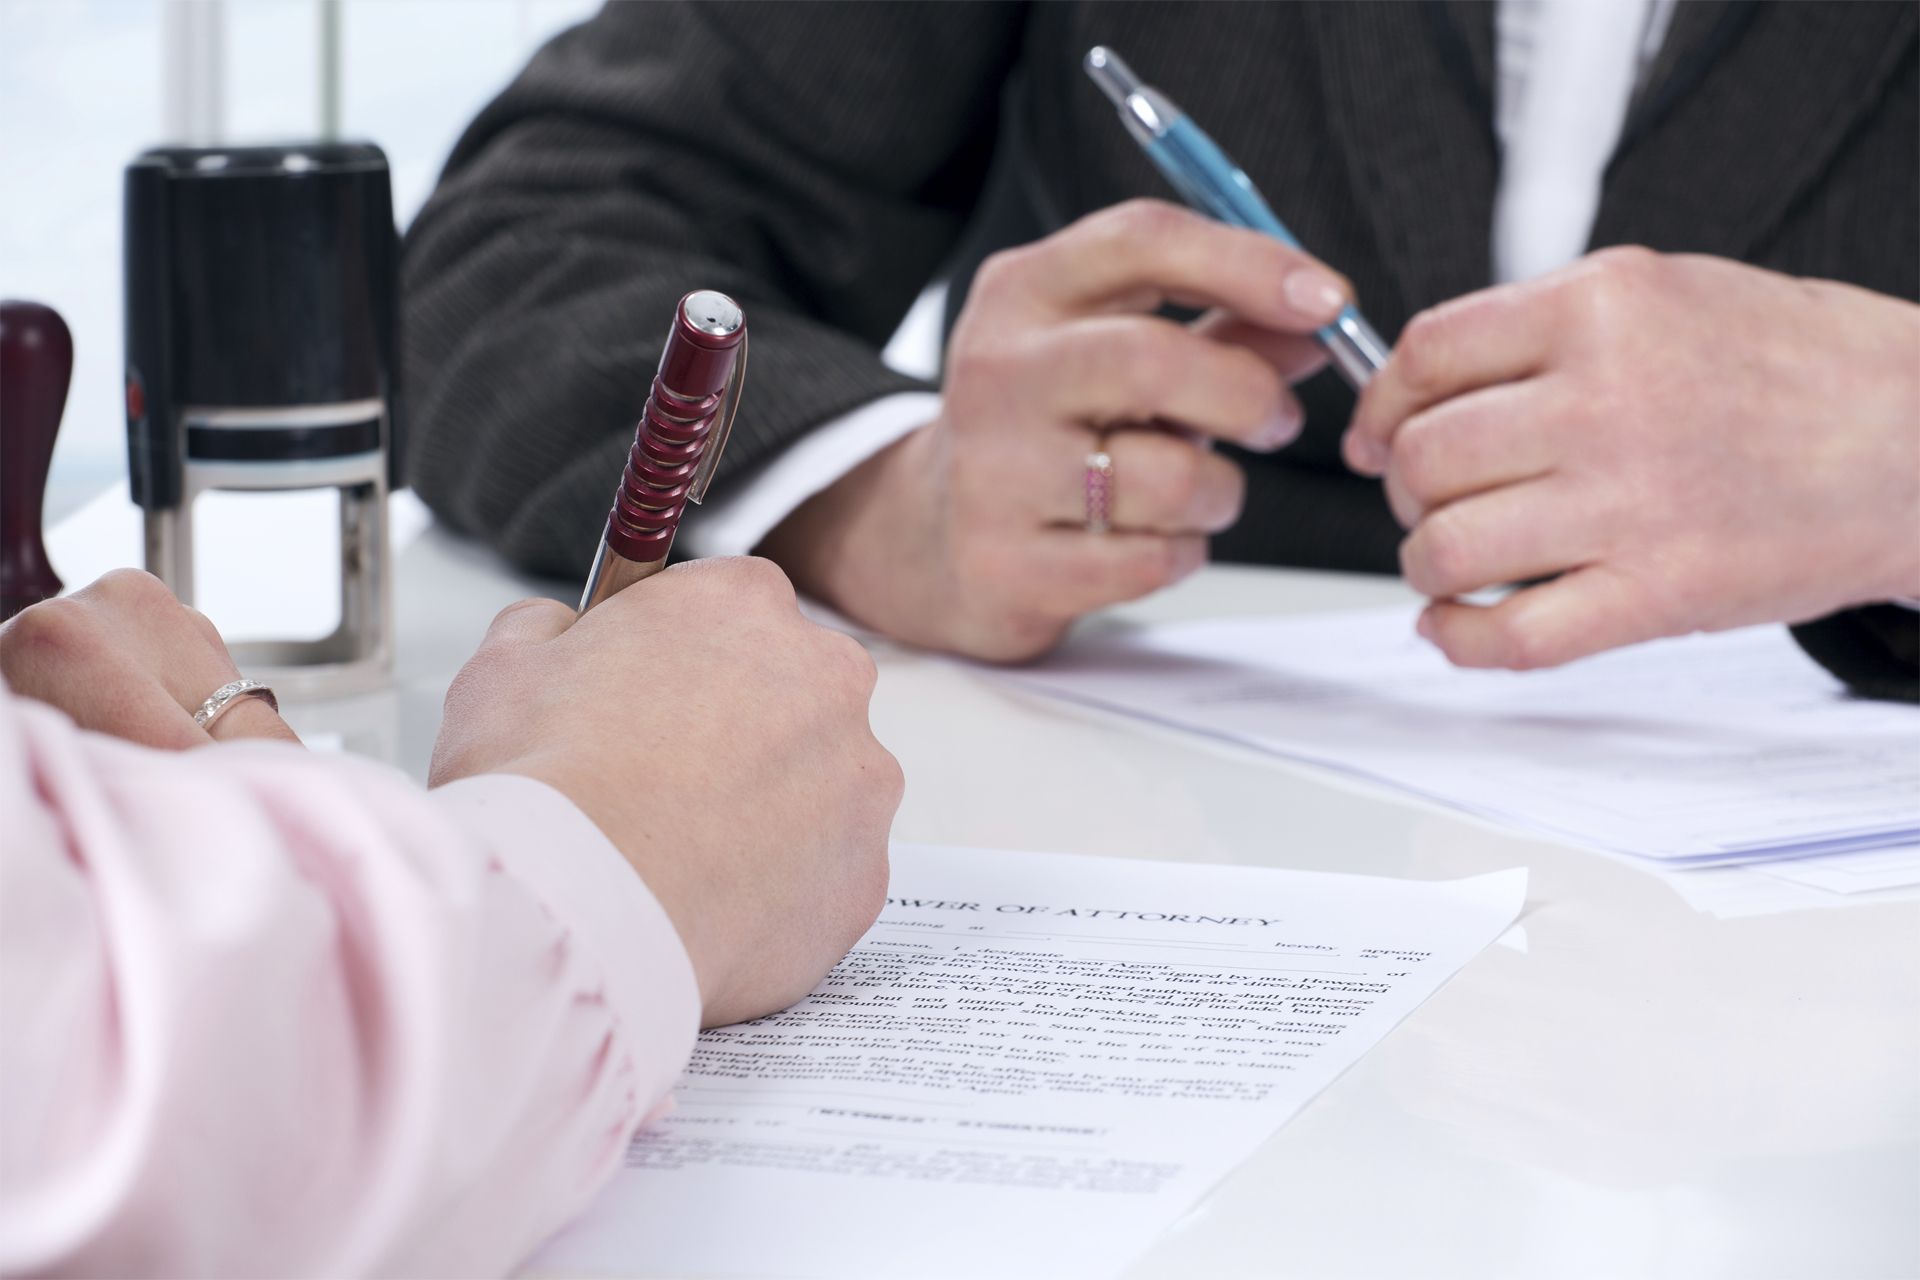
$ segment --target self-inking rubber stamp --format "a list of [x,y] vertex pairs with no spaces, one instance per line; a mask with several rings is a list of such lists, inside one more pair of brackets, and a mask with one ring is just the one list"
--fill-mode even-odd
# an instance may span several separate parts
[[[317,640],[269,640],[235,646],[236,661],[246,670],[271,669],[276,682],[325,693],[373,684],[391,667],[393,626],[386,498],[397,481],[399,429],[395,408],[397,246],[387,161],[378,147],[354,142],[264,147],[168,148],[146,151],[127,168],[125,182],[126,396],[131,489],[145,513],[145,564],[187,604],[194,598],[194,503],[209,490],[268,492],[333,489],[339,492],[340,621],[336,631]],[[255,561],[271,566],[270,546]]]

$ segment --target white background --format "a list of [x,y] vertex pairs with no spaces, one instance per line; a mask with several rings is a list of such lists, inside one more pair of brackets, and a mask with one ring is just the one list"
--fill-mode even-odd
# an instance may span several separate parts
[[[124,423],[121,408],[121,184],[124,167],[141,149],[163,143],[164,6],[204,0],[0,0],[0,296],[44,302],[60,312],[74,333],[75,372],[49,483],[48,523],[125,476]],[[423,202],[461,129],[550,35],[592,14],[595,0],[341,0],[341,135],[381,144],[392,164],[396,215],[403,228]],[[224,53],[221,88],[226,142],[315,138],[320,130],[320,0],[229,0],[218,7]]]

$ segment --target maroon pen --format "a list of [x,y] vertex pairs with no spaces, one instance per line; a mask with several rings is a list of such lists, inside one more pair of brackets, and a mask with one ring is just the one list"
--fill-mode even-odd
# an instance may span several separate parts
[[741,307],[725,294],[706,290],[689,293],[680,301],[579,607],[582,613],[618,591],[663,569],[686,502],[702,502],[737,412],[747,353],[745,320]]

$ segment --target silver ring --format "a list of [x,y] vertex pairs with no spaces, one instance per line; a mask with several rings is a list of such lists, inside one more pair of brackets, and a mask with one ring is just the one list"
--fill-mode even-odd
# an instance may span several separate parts
[[1088,452],[1085,459],[1084,476],[1085,527],[1088,533],[1103,534],[1110,531],[1114,482],[1114,468],[1111,456],[1103,446]]
[[272,689],[260,681],[243,678],[226,683],[214,691],[193,715],[195,725],[205,729],[235,702],[244,697],[260,697],[277,713],[279,709],[277,699]]

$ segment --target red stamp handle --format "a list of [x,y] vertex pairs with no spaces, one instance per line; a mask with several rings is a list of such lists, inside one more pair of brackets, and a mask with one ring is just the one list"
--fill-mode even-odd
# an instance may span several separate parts
[[0,301],[0,620],[60,592],[63,586],[48,560],[43,539],[42,513],[51,457],[65,405],[73,364],[73,346],[69,328],[53,309],[33,302]]

